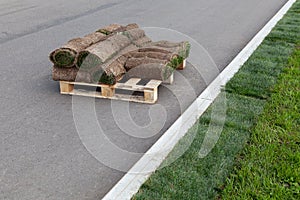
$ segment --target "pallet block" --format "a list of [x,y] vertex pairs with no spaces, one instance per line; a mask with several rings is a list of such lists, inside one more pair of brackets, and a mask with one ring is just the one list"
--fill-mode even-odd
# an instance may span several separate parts
[[186,66],[186,59],[184,59],[182,64],[177,67],[176,69],[179,70],[184,70]]

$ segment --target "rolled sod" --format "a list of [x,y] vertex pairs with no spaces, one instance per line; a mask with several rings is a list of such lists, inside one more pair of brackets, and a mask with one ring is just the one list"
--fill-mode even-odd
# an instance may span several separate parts
[[50,59],[56,67],[73,67],[75,64],[77,60],[77,56],[80,51],[85,49],[93,44],[105,39],[107,36],[101,33],[97,32],[84,36],[83,38],[76,38],[71,40],[66,44],[62,46],[62,47],[55,50],[50,54]]
[[163,52],[169,52],[180,57],[181,57],[182,60],[186,59],[189,55],[191,46],[189,42],[187,41],[185,41],[177,43],[166,41],[160,41],[156,42],[153,42],[148,44],[140,49],[140,51],[152,51],[165,53]]
[[80,52],[78,56],[78,61],[77,59],[76,67],[82,69],[92,69],[105,62],[114,55],[118,53],[120,50],[124,48],[130,44],[130,42],[129,38],[123,35],[119,34],[118,34],[111,37],[104,41],[95,44]]
[[82,82],[89,83],[93,81],[89,72],[81,71],[79,71],[76,67],[66,68],[65,68],[54,66],[52,72],[52,76],[53,80],[58,81],[63,81],[78,82]]
[[93,33],[87,35],[82,38],[76,38],[70,41],[65,45],[54,51],[50,54],[50,59],[54,64],[52,76],[54,80],[89,82],[112,85],[123,78],[126,73],[131,77],[135,77],[149,79],[153,79],[165,81],[173,74],[174,70],[184,62],[182,61],[189,56],[190,46],[189,42],[181,42],[177,43],[166,41],[153,42],[146,36],[144,31],[139,28],[137,24],[129,24],[126,26],[116,24],[112,24]]
[[152,43],[144,47],[132,52],[128,52],[128,59],[125,64],[125,68],[129,77],[136,77],[149,79],[153,79],[165,81],[169,79],[169,78],[178,67],[183,64],[184,59],[185,59],[189,56],[190,48],[190,44],[187,42],[173,43],[166,41],[160,41],[158,42]]
[[149,63],[156,64],[167,64],[168,62],[168,60],[164,60],[152,58],[145,57],[142,57],[138,58],[130,58],[126,61],[125,68],[128,71],[140,65],[145,64],[151,64]]
[[132,44],[137,40],[141,38],[145,37],[145,33],[143,30],[135,28],[136,29],[131,29],[112,36],[103,41],[97,43],[92,45],[84,50],[79,52],[78,57],[76,64],[76,67],[82,69],[92,69],[104,63],[110,59],[111,58],[118,54],[119,51]]
[[[138,49],[137,48],[136,46],[131,44],[120,51],[115,55],[103,64],[98,66],[95,68],[90,70],[93,75],[93,81],[101,83],[110,85],[122,79],[122,78],[126,72],[126,70],[124,67],[128,57],[126,56],[128,52],[134,51]],[[97,75],[101,72],[101,76]]]
[[52,76],[53,80],[58,81],[75,81],[77,75],[78,69],[74,67],[69,68],[65,68],[54,66],[52,72]]
[[67,48],[60,48],[51,53],[50,58],[50,59],[56,66],[61,67],[70,67],[74,66],[74,65],[76,58],[77,52],[71,49]]
[[138,78],[151,80],[150,79],[165,81],[164,82],[168,80],[171,75],[173,74],[174,70],[174,69],[170,67],[166,64],[160,63],[148,63],[144,64],[141,64],[129,70],[126,74],[127,77],[132,78]]
[[92,81],[95,83],[105,84],[110,85],[114,85],[117,81],[116,77],[115,76],[111,74],[107,74],[105,71],[101,70],[97,71],[92,75]]
[[87,35],[82,38],[76,38],[69,41],[64,45],[62,47],[55,50],[49,56],[54,65],[60,67],[74,67],[77,61],[77,57],[79,52],[84,50],[90,46],[101,41],[105,40],[110,36],[118,32],[120,32],[134,29],[138,28],[138,24],[128,24],[127,26],[123,26],[118,24],[112,24],[110,25],[105,27],[93,33]]
[[173,73],[176,69],[181,63],[179,59],[175,57],[171,59],[158,59],[145,57],[143,58],[130,58],[127,60],[125,68],[129,77],[141,78],[148,79],[153,79],[157,80],[166,81]]
[[102,33],[106,35],[109,35],[116,31],[121,30],[119,29],[125,28],[121,25],[117,24],[112,24],[110,25],[105,27],[98,30],[96,31]]
[[135,29],[139,28],[139,26],[135,23],[131,23],[133,24],[129,24],[125,26],[124,26],[117,24],[112,24],[103,28],[102,28],[96,31],[102,33],[106,35],[108,35],[118,32],[123,32],[128,30]]
[[138,47],[142,47],[152,42],[152,41],[149,37],[145,36],[141,38],[140,38],[135,41],[133,41],[133,45],[134,44]]

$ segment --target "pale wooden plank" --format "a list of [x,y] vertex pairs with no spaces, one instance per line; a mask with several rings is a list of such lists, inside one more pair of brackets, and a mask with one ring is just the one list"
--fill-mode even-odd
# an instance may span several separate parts
[[151,80],[146,84],[145,88],[150,88],[154,89],[158,87],[162,82],[163,81],[155,80]]
[[133,78],[129,79],[126,83],[125,81],[124,85],[133,86],[137,84],[141,79],[139,78]]
[[152,104],[156,102],[154,101],[145,101],[144,98],[145,97],[132,95],[122,94],[115,94],[114,96],[110,97],[102,96],[101,93],[93,91],[87,91],[77,90],[73,90],[75,91],[68,93],[71,95],[81,96],[88,97],[101,98],[105,99],[120,100],[133,102],[140,103]]

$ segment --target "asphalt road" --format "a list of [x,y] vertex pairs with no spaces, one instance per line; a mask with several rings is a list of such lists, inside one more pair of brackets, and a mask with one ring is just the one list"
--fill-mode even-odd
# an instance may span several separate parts
[[[21,0],[9,1],[0,0],[0,65],[1,69],[0,80],[0,131],[1,142],[0,149],[0,199],[101,199],[125,173],[119,170],[131,167],[141,154],[131,157],[116,157],[105,151],[98,152],[98,161],[90,152],[97,152],[103,138],[100,134],[98,140],[91,144],[84,136],[96,134],[98,127],[92,124],[96,118],[106,137],[116,145],[129,152],[144,153],[180,115],[179,102],[183,110],[193,101],[194,95],[186,95],[186,88],[181,87],[184,81],[188,79],[192,89],[197,96],[217,74],[215,70],[208,69],[205,74],[199,75],[191,65],[185,70],[176,74],[174,85],[160,87],[158,104],[154,106],[98,99],[76,98],[59,94],[58,83],[51,80],[51,64],[48,59],[48,53],[71,38],[84,35],[110,23],[120,23],[124,24],[134,22],[146,27],[162,27],[176,30],[188,35],[200,43],[216,63],[217,69],[222,70],[281,7],[287,1],[283,0],[190,0],[186,1],[132,0],[125,1],[117,0],[84,0],[62,1]],[[132,131],[132,123],[135,123],[141,127],[141,135],[128,133]],[[126,120],[128,110],[133,122]],[[116,121],[112,109],[119,117]],[[158,123],[165,117],[164,124]],[[95,113],[88,112],[94,107]],[[153,36],[159,39],[160,33]],[[149,108],[152,115],[148,116]]]

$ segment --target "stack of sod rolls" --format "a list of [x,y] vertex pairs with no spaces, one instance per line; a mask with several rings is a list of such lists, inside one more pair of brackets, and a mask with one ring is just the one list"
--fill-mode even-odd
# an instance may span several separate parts
[[166,41],[160,41],[158,42],[153,42],[149,43],[135,51],[128,53],[128,59],[125,64],[125,68],[127,72],[128,77],[136,77],[144,79],[154,79],[159,80],[166,81],[179,66],[182,65],[184,60],[189,56],[190,49],[190,45],[188,42],[184,42],[174,43]]
[[152,42],[150,38],[146,36],[145,32],[136,24],[128,24],[126,27],[118,24],[112,24],[93,33],[87,35],[82,38],[76,38],[71,40],[61,47],[53,51],[50,55],[50,59],[54,65],[52,75],[54,80],[59,81],[71,81],[91,83],[98,83],[112,85],[121,79],[127,73],[132,77],[145,78],[149,79],[164,80],[168,79],[173,72],[189,55],[190,46],[188,42],[184,42],[174,43],[166,41]]

